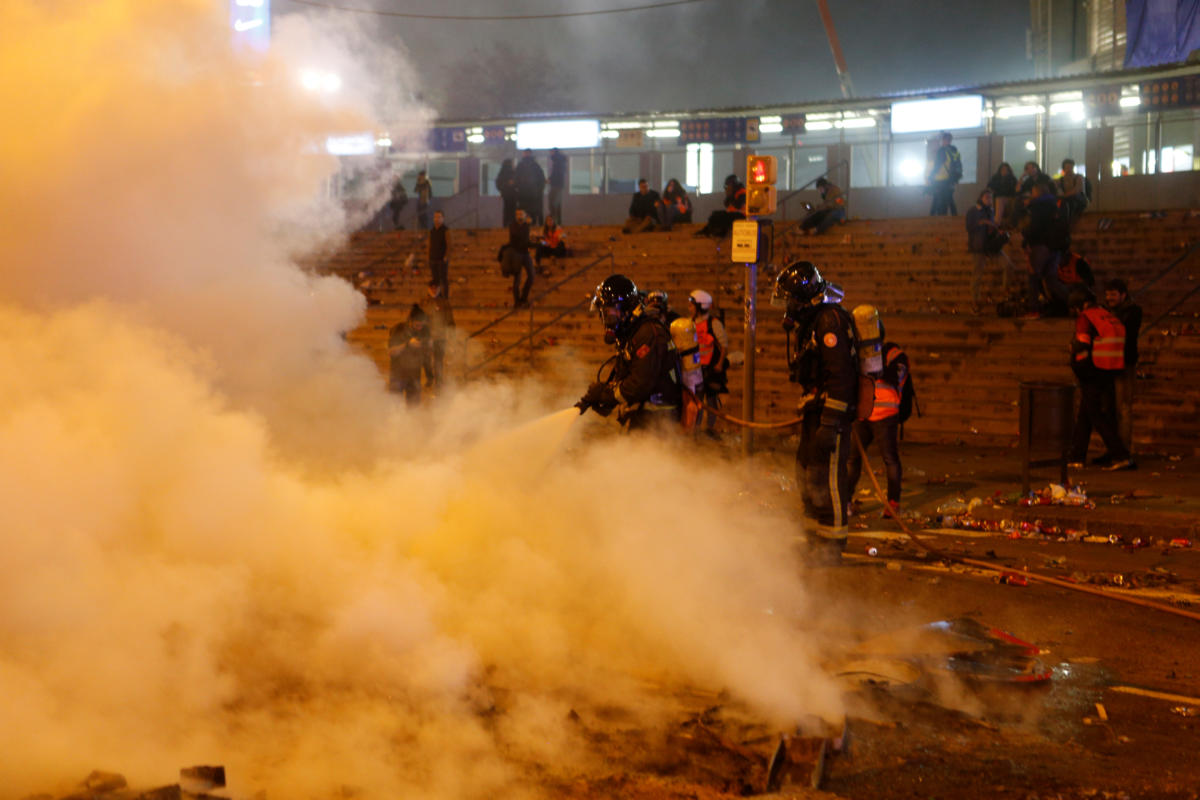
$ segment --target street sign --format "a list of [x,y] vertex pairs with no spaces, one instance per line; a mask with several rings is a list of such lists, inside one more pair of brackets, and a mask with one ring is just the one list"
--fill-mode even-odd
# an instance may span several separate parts
[[758,259],[759,226],[757,221],[749,220],[740,220],[733,222],[731,254],[731,260],[735,263],[756,263]]

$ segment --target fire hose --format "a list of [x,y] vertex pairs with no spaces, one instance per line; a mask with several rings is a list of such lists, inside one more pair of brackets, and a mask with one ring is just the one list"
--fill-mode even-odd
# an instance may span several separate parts
[[[1029,580],[1136,605],[1200,621],[1200,613],[1164,605],[1139,598],[1119,594],[1018,568],[1008,568],[986,562],[945,553],[929,544],[914,533],[901,516],[894,515],[895,520],[906,535],[920,550],[944,561],[959,563],[1004,575],[1013,574]],[[773,423],[757,423],[736,418],[704,404],[703,408],[724,420],[743,427],[763,429],[779,429],[793,426],[801,422],[802,418]],[[852,429],[851,436],[862,458],[865,473],[869,478],[877,498],[884,506],[888,506],[886,495],[874,472],[864,446],[856,433]]]

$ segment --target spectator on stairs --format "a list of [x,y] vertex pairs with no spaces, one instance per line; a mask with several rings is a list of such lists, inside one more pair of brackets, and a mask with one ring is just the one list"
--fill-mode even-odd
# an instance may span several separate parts
[[429,360],[431,349],[426,314],[419,305],[414,303],[406,320],[398,323],[390,329],[388,340],[389,366],[389,390],[404,395],[408,406],[420,403],[422,386],[421,379],[422,369]]
[[1125,329],[1117,317],[1097,304],[1095,296],[1086,288],[1078,287],[1071,291],[1067,306],[1076,318],[1075,333],[1071,342],[1071,364],[1080,388],[1080,402],[1068,461],[1071,468],[1083,468],[1093,430],[1100,434],[1107,453],[1095,460],[1111,471],[1137,468],[1117,431],[1114,391],[1114,378],[1124,367]]
[[662,194],[659,207],[659,220],[664,231],[670,231],[675,223],[688,224],[692,222],[692,203],[686,191],[676,178],[670,178],[667,183]]
[[[1028,290],[1026,298],[1027,317],[1037,317],[1042,315],[1043,307],[1047,310],[1066,308],[1068,290],[1058,276],[1058,267],[1063,254],[1069,250],[1070,244],[1069,222],[1061,211],[1051,180],[1044,175],[1033,185],[1032,198],[1027,210],[1028,223],[1023,232],[1023,245],[1028,254],[1030,269]],[[1046,305],[1040,302],[1044,290]]]
[[1006,162],[1002,162],[989,180],[987,187],[992,193],[993,198],[994,218],[1001,227],[1014,227],[1008,223],[1018,191],[1018,181],[1010,165]]
[[1075,161],[1068,158],[1062,162],[1062,174],[1055,182],[1063,203],[1068,210],[1071,220],[1075,221],[1085,210],[1089,201],[1086,190],[1087,186],[1085,177],[1075,172]]
[[1126,449],[1132,452],[1133,405],[1138,357],[1138,342],[1143,316],[1142,308],[1131,299],[1125,280],[1117,278],[1108,281],[1104,286],[1105,307],[1122,322],[1125,329],[1124,367],[1115,377],[1115,396],[1118,433]]
[[824,177],[816,180],[816,187],[822,198],[821,204],[807,215],[800,225],[800,229],[804,235],[823,234],[834,225],[846,221],[845,197],[841,189]]
[[1002,282],[1003,290],[1007,296],[1014,265],[1003,250],[1009,239],[1009,235],[1001,230],[995,219],[992,206],[993,196],[991,189],[986,189],[980,193],[975,205],[965,215],[965,224],[967,235],[967,250],[974,255],[974,270],[971,284],[972,312],[978,315],[981,311],[982,282],[989,262],[1000,260],[1003,265]]
[[926,179],[932,198],[930,212],[931,216],[947,214],[953,216],[958,214],[954,199],[954,189],[963,176],[961,157],[957,149],[952,143],[952,134],[947,131],[941,131],[938,145],[929,163]]
[[568,169],[568,158],[557,148],[552,148],[549,158],[549,164],[550,168],[548,181],[549,185],[548,214],[561,222],[563,218],[562,213],[562,197],[567,185]]
[[545,173],[535,159],[531,149],[526,149],[522,158],[515,168],[518,207],[524,211],[531,224],[542,225],[544,217],[544,195],[546,183]]
[[502,227],[509,227],[514,222],[517,205],[517,189],[515,173],[512,158],[503,160],[495,181],[495,186],[502,199]]
[[433,226],[429,231],[428,256],[431,283],[438,285],[441,289],[442,295],[448,297],[449,288],[448,283],[449,238],[448,229],[445,224],[443,211],[434,211],[433,218]]
[[547,256],[552,256],[556,258],[563,258],[569,256],[571,252],[567,245],[567,232],[557,224],[556,217],[548,215],[535,251],[535,263],[540,272],[542,257]]
[[659,194],[655,191],[650,189],[647,180],[643,178],[638,180],[638,191],[633,194],[630,204],[628,217],[622,228],[622,232],[626,234],[640,233],[654,230],[659,224],[658,211],[661,201]]
[[746,188],[734,173],[726,177],[724,184],[724,208],[711,213],[707,223],[693,235],[698,236],[708,236],[716,238],[722,238],[730,234],[734,221],[745,219]]
[[[503,275],[512,277],[513,308],[517,308],[528,305],[528,297],[534,281],[534,268],[529,252],[531,248],[530,235],[530,226],[523,209],[519,208],[515,211],[515,218],[513,224],[509,226],[509,241],[502,249],[501,262]],[[526,277],[523,286],[520,279],[523,272]]]
[[426,315],[429,333],[429,347],[423,367],[427,385],[435,389],[444,383],[444,361],[447,342],[450,332],[455,326],[452,309],[439,284],[431,281],[427,288],[427,296],[421,307]]
[[417,211],[418,229],[423,230],[428,230],[430,226],[429,212],[432,203],[433,191],[432,184],[427,177],[425,170],[420,170],[413,188],[417,198]]

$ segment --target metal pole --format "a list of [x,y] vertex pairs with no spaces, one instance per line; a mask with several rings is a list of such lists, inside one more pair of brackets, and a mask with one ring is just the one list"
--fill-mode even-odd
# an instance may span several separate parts
[[[757,276],[757,263],[746,263],[744,311],[744,361],[742,418],[748,421],[754,421],[755,386],[756,298]],[[753,429],[745,428],[743,434],[743,456],[750,457],[753,453]],[[763,260],[761,234],[760,230],[758,246],[758,262]]]

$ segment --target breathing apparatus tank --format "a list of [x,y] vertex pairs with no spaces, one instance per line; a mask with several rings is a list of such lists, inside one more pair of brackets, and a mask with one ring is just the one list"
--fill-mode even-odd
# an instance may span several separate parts
[[698,396],[703,380],[700,359],[698,338],[693,320],[685,317],[679,317],[671,323],[669,328],[671,337],[681,361],[683,386]]
[[853,308],[852,315],[858,337],[859,374],[876,376],[883,371],[883,331],[878,312],[874,306],[864,304]]

